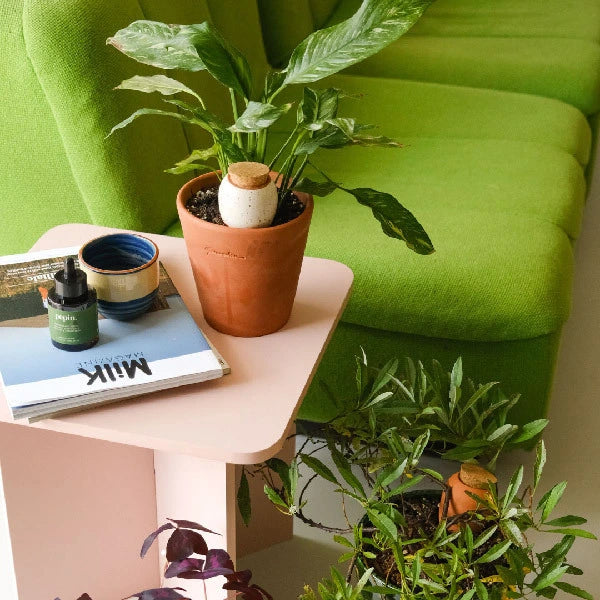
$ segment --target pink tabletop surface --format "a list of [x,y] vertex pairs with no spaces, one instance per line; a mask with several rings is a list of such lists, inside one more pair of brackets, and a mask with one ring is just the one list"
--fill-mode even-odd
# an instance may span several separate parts
[[[203,318],[183,240],[160,235],[146,234],[158,244],[162,261],[198,324],[230,365],[232,372],[218,380],[166,390],[80,413],[42,421],[30,426],[169,452],[192,455],[208,459],[239,464],[259,462],[275,454],[282,446],[287,428],[294,418],[321,356],[345,306],[352,286],[353,275],[349,267],[334,261],[305,257],[293,312],[287,325],[280,332],[257,338],[238,338],[219,333],[210,327]],[[77,245],[93,237],[118,230],[88,225],[72,224],[55,227],[42,236],[32,249],[37,250]],[[13,422],[5,399],[0,397],[0,420]]]

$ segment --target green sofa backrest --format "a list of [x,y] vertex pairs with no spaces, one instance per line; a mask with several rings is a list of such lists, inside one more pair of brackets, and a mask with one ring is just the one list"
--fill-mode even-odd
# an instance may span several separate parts
[[[205,146],[206,136],[197,128],[184,130],[178,122],[165,118],[143,117],[129,127],[105,138],[114,125],[142,106],[165,107],[158,96],[129,91],[115,91],[111,88],[132,75],[159,72],[127,58],[105,43],[105,39],[138,18],[180,23],[198,23],[212,18],[226,36],[233,39],[259,73],[267,69],[255,0],[180,0],[160,3],[152,0],[48,0],[7,0],[0,11],[0,47],[4,55],[0,91],[4,106],[0,116],[2,134],[0,150],[0,218],[4,229],[0,238],[0,254],[26,251],[46,229],[64,222],[83,222],[155,232],[164,231],[176,218],[174,198],[178,189],[189,176],[168,175],[163,171],[188,154],[191,147]],[[229,111],[229,100],[208,74],[176,72],[172,75],[185,81],[203,94],[209,105]]]
[[323,26],[328,20],[341,0],[258,0],[264,42],[267,56],[271,65],[278,67],[282,67],[296,45],[314,30]]

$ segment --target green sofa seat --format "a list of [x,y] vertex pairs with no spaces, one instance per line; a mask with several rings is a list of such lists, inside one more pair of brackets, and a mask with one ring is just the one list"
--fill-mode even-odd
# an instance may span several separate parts
[[[375,365],[393,356],[408,355],[425,360],[440,359],[447,367],[462,353],[468,372],[479,380],[502,380],[508,391],[525,393],[516,418],[527,420],[545,413],[560,330],[569,313],[573,256],[572,243],[579,231],[585,194],[583,169],[589,153],[590,133],[586,118],[576,109],[559,101],[518,94],[407,81],[337,76],[325,82],[353,94],[366,91],[362,99],[345,99],[344,109],[362,122],[377,120],[384,134],[394,136],[406,145],[401,149],[352,148],[319,153],[318,162],[331,177],[347,186],[370,186],[393,193],[414,212],[431,235],[438,252],[428,257],[413,255],[400,243],[384,236],[368,210],[340,192],[317,200],[306,253],[347,263],[355,273],[355,289],[299,415],[313,421],[327,420],[335,409],[320,385],[324,384],[340,399],[353,397],[353,357],[363,347]],[[169,233],[181,234],[177,225]]]
[[[553,0],[436,0],[409,33],[374,57],[351,68],[349,72],[378,77],[392,77],[513,91],[560,99],[577,107],[589,116],[600,109],[600,2],[596,0],[563,1]],[[360,4],[360,0],[341,0],[337,3],[325,2],[330,12],[328,20],[319,19],[309,0],[300,0],[296,9],[299,27],[284,24],[289,9],[268,0],[262,15],[268,18],[270,26],[266,41],[270,59],[276,64],[283,63],[285,57],[306,33],[305,21],[312,22],[313,27],[326,27],[350,16]]]

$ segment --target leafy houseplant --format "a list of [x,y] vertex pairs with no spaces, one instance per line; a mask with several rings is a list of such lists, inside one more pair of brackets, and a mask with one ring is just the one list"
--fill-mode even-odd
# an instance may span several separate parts
[[[121,83],[117,88],[161,93],[172,110],[141,108],[113,128],[112,133],[143,115],[167,116],[203,129],[213,138],[211,147],[195,150],[169,171],[173,173],[196,171],[214,173],[189,183],[179,194],[178,208],[194,272],[207,319],[220,330],[243,335],[235,318],[241,314],[248,319],[242,308],[250,302],[254,312],[278,313],[269,326],[255,327],[250,336],[265,333],[283,326],[291,310],[309,225],[312,200],[308,195],[300,197],[307,214],[285,224],[287,230],[283,233],[276,227],[259,230],[232,231],[191,217],[187,207],[190,197],[203,188],[214,187],[233,162],[251,161],[269,164],[279,189],[277,200],[281,209],[292,196],[292,190],[324,196],[339,188],[371,209],[386,235],[403,241],[418,254],[430,254],[434,249],[429,237],[414,216],[390,194],[369,188],[346,188],[321,172],[323,181],[315,182],[304,176],[309,165],[319,171],[312,158],[316,150],[339,148],[352,145],[398,147],[398,143],[388,137],[365,134],[372,126],[338,114],[339,103],[344,94],[337,88],[317,89],[304,87],[297,101],[295,122],[281,147],[270,149],[269,128],[293,107],[293,103],[277,103],[280,93],[290,86],[314,83],[374,54],[402,35],[415,23],[432,0],[365,0],[352,17],[332,27],[312,33],[293,51],[286,69],[269,72],[259,89],[253,80],[247,60],[209,22],[193,25],[171,25],[150,21],[136,21],[106,41],[138,62],[169,70],[206,71],[228,89],[231,102],[231,125],[209,110],[200,94],[179,81],[161,74],[150,76],[135,76]],[[243,285],[254,291],[238,302],[235,293],[219,292],[216,272],[230,272],[229,282],[252,275]],[[280,311],[273,309],[276,296],[264,297],[269,288],[277,289],[286,306]],[[221,305],[229,306],[229,323],[217,313]],[[212,305],[205,290],[209,285],[217,300]],[[189,96],[191,103],[170,97],[180,94]],[[280,245],[282,238],[295,239],[295,244]],[[277,281],[286,279],[286,273],[291,275],[283,287]],[[194,239],[211,237],[209,244]]]
[[[144,540],[140,554],[142,559],[159,535],[166,531],[172,531],[166,546],[166,555],[168,563],[164,574],[165,578],[195,579],[204,581],[218,577],[225,577],[224,590],[232,590],[243,600],[272,600],[271,595],[258,585],[250,582],[253,574],[249,571],[236,571],[233,563],[228,553],[221,549],[209,549],[201,532],[216,533],[193,521],[169,519],[166,523],[153,532]],[[142,600],[192,600],[181,587],[162,587],[134,593],[127,597]],[[77,600],[92,600],[88,594],[84,593]],[[206,588],[204,594],[206,599]]]
[[[548,423],[542,419],[519,427],[508,422],[509,409],[518,399],[505,397],[494,382],[476,387],[463,379],[460,359],[448,374],[436,363],[431,371],[407,361],[400,376],[398,361],[391,361],[382,369],[370,369],[363,355],[357,363],[357,398],[350,404],[341,405],[339,415],[310,436],[290,465],[276,458],[243,471],[238,501],[243,518],[249,519],[252,511],[246,492],[248,476],[264,478],[266,495],[281,512],[294,516],[309,525],[330,532],[344,550],[339,562],[348,562],[346,578],[334,569],[330,578],[320,584],[317,591],[307,589],[301,600],[340,600],[380,594],[406,600],[453,600],[521,598],[533,596],[554,597],[558,590],[591,600],[591,594],[561,579],[566,574],[582,574],[566,557],[576,537],[595,538],[592,534],[578,527],[587,521],[581,517],[570,515],[554,518],[552,514],[565,489],[566,481],[555,485],[537,500],[536,495],[546,458],[544,442],[538,442],[531,486],[523,486],[524,468],[520,465],[509,481],[502,496],[491,483],[481,495],[468,493],[476,502],[476,510],[449,517],[448,508],[453,489],[438,471],[422,466],[424,450],[444,458],[483,462],[492,470],[501,452],[530,444]],[[341,496],[346,527],[330,527],[307,513],[306,491],[317,478],[330,482]],[[559,536],[549,550],[538,552],[526,536],[533,531]],[[366,515],[354,523],[349,520],[344,502],[357,502]],[[314,455],[321,449],[330,454],[335,470]],[[312,473],[300,487],[298,466],[302,465]],[[433,490],[417,489],[420,483],[428,481]],[[355,571],[360,579],[356,587],[352,583]]]

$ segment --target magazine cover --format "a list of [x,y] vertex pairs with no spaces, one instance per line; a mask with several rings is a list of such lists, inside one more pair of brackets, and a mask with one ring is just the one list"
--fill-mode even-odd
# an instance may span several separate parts
[[48,326],[47,295],[53,284],[53,275],[62,268],[64,257],[76,256],[78,247],[0,257],[0,371],[5,397],[15,417],[33,416],[88,404],[220,377],[229,369],[197,326],[161,263],[159,290],[152,307],[147,313],[129,322],[99,318],[100,338],[98,344],[88,350],[69,352],[55,348],[51,343]]

